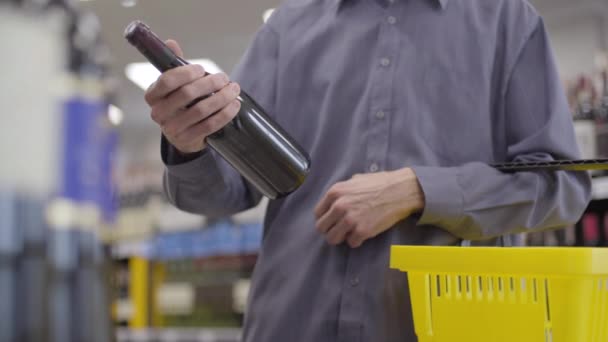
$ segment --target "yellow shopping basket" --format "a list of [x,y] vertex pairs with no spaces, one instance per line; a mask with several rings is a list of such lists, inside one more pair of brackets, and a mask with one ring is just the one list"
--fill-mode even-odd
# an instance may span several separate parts
[[507,341],[516,342],[608,342],[608,249],[576,248],[537,248],[425,247],[393,246],[391,254],[391,267],[408,273],[408,277],[416,332],[420,342],[444,342],[448,341],[477,342]]

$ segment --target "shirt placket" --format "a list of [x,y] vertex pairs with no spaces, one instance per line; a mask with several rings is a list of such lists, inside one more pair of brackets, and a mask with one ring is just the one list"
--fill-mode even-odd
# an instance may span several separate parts
[[395,69],[397,64],[399,35],[396,26],[398,19],[393,10],[394,5],[392,5],[385,11],[380,30],[378,46],[374,70],[372,76],[373,89],[369,101],[367,145],[365,157],[366,159],[366,170],[362,171],[372,173],[382,171],[386,169],[387,154],[389,149],[390,127],[391,118],[395,109],[392,98],[394,83]]
[[[390,5],[383,13],[379,32],[377,52],[371,78],[374,88],[369,99],[368,130],[365,155],[366,167],[363,171],[372,173],[385,170],[389,145],[390,121],[394,108],[392,102],[392,97],[399,36],[396,26],[398,19],[394,13],[394,5]],[[357,249],[350,249],[349,254],[340,308],[340,317],[338,327],[338,342],[353,342],[360,341],[364,323],[367,322],[364,302],[365,298],[364,288],[368,261],[365,256],[365,246]]]

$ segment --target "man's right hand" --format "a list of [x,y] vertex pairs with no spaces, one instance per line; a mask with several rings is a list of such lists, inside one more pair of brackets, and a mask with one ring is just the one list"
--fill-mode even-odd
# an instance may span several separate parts
[[[170,70],[162,74],[159,78],[146,92],[145,99],[151,109],[151,118],[160,126],[165,137],[178,151],[185,154],[199,152],[206,147],[205,139],[225,126],[235,117],[240,109],[240,103],[237,99],[241,89],[237,83],[231,83],[227,75],[223,73],[205,76],[205,69],[199,65],[188,65]],[[170,40],[166,43],[178,56],[183,57],[181,49],[175,41]],[[185,107],[198,98],[212,94],[214,94],[189,108]]]

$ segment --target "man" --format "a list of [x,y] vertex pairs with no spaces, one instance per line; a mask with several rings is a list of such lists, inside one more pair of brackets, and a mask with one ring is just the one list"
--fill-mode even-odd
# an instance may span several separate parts
[[[504,235],[560,227],[577,221],[590,198],[590,181],[585,173],[547,172],[503,174],[487,165],[494,162],[569,159],[578,157],[569,111],[559,80],[543,23],[533,8],[523,0],[287,0],[258,33],[233,76],[312,156],[312,172],[303,186],[289,197],[271,202],[266,215],[264,241],[253,278],[244,332],[245,342],[290,341],[416,341],[409,311],[406,276],[388,269],[389,247],[394,244],[456,245],[465,240],[490,241]],[[206,76],[200,67],[188,66],[165,73],[146,94],[153,118],[163,129],[162,155],[167,167],[164,182],[169,200],[178,207],[191,212],[212,215],[229,215],[257,205],[261,196],[205,144],[204,139],[233,119],[239,108],[235,99],[241,88],[223,75]],[[215,92],[213,96],[186,111],[179,109],[195,98]],[[177,43],[170,41],[172,48],[181,54]]]

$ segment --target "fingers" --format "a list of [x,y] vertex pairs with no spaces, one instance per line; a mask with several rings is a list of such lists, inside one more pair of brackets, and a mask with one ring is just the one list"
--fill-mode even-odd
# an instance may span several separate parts
[[[210,75],[196,80],[182,87],[175,91],[166,98],[158,102],[152,109],[152,119],[160,125],[165,125],[167,121],[175,117],[175,113],[187,107],[191,104],[197,105],[196,101],[210,94],[217,93],[213,96],[202,101],[206,101],[220,94],[229,83],[229,79],[226,74],[221,73],[214,75]],[[190,125],[203,119],[225,106],[237,97],[240,92],[240,89],[237,84],[230,85],[238,88],[233,90],[236,94],[228,94],[224,93],[224,102],[219,98],[215,98],[211,101],[217,104],[214,112],[198,114],[206,114],[201,117],[193,117],[194,121],[186,122]],[[187,115],[179,115],[178,118],[186,117],[190,117]]]
[[328,190],[324,197],[320,200],[315,209],[315,217],[319,220],[331,207],[336,200],[342,196],[342,190],[344,183],[337,183]]
[[236,100],[240,92],[240,88],[238,84],[232,83],[213,95],[197,103],[183,114],[183,116],[188,117],[187,120],[193,123],[206,119],[213,115],[215,113],[232,104],[236,101],[240,106],[240,102]]
[[[324,235],[328,243],[332,245],[337,245],[347,242],[351,248],[358,248],[369,238],[373,236],[370,223],[362,216],[361,203],[354,197],[352,197],[352,184],[348,181],[338,183],[331,187],[315,208],[316,227],[319,232]],[[366,215],[373,215],[378,214],[373,212],[366,212]],[[362,205],[364,210],[368,210],[366,205]]]
[[185,65],[187,66],[178,67],[165,72],[158,79],[146,92],[145,99],[149,106],[153,106],[158,102],[181,87],[191,83],[198,79],[205,77],[206,72],[202,66],[198,65]]
[[220,111],[177,135],[175,139],[178,143],[189,144],[205,138],[210,135],[220,130],[234,119],[240,109],[241,105],[239,101],[235,100]]
[[329,244],[333,245],[337,245],[342,244],[351,233],[356,229],[357,223],[349,216],[345,216],[339,220],[337,224],[330,228],[326,235],[326,239]]
[[339,224],[330,230],[326,236],[326,241],[331,245],[336,246],[343,243],[344,242],[346,237],[349,232],[345,226]]
[[172,39],[168,40],[164,43],[179,57],[184,59],[184,55],[182,50],[178,43],[174,40],[170,40]]
[[365,241],[366,240],[364,234],[360,233],[357,229],[354,229],[347,235],[346,240],[347,244],[352,248],[358,248],[362,246],[362,245]]
[[328,233],[328,231],[342,219],[346,213],[346,208],[344,204],[338,201],[333,204],[321,217],[317,220],[316,227],[320,234],[324,234]]

